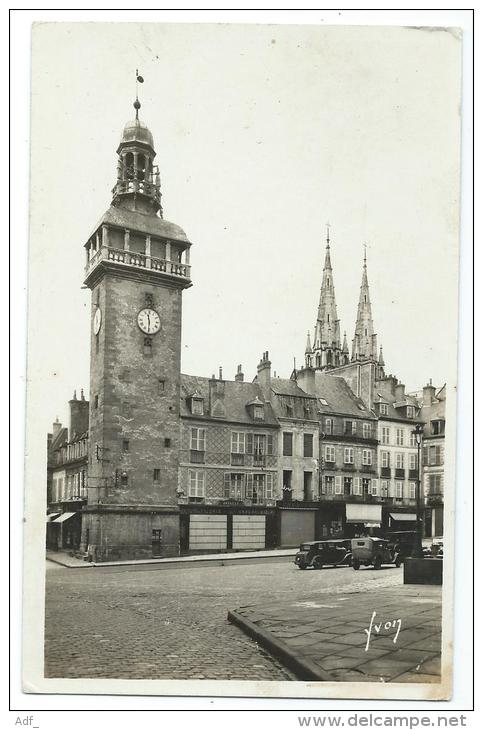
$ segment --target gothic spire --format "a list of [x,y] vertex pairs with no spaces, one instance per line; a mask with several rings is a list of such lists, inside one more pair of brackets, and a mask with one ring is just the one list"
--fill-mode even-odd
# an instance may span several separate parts
[[325,259],[324,263],[317,316],[313,341],[314,363],[315,367],[320,368],[339,366],[341,345],[340,340],[340,328],[337,311],[331,259],[330,240],[330,225],[327,223],[326,234]]
[[376,336],[374,332],[367,273],[367,261],[366,246],[364,243],[364,254],[362,278],[355,331],[352,348],[352,360],[356,360],[377,359],[377,347]]

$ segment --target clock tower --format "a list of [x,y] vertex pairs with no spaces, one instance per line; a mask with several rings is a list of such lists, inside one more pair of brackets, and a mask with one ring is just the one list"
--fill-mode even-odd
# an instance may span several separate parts
[[191,285],[189,259],[190,243],[182,228],[163,219],[159,176],[152,134],[139,117],[140,104],[136,98],[134,119],[125,126],[118,149],[117,179],[113,189],[111,205],[95,227],[86,244],[86,285],[92,292],[91,321],[89,460],[88,467],[88,504],[83,512],[82,543],[96,561],[177,555],[179,548],[178,478],[180,366],[182,291]]

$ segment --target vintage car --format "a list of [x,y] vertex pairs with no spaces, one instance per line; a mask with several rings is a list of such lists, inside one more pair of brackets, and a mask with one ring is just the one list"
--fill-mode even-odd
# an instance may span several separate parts
[[392,531],[385,533],[385,537],[388,541],[391,549],[399,554],[401,562],[413,552],[416,535],[416,531]]
[[403,558],[397,550],[388,540],[376,537],[362,537],[351,540],[352,564],[354,570],[358,570],[361,565],[368,566],[372,566],[376,569],[380,569],[383,564],[392,564],[399,568]]
[[295,557],[295,564],[302,570],[312,566],[315,569],[320,569],[325,566],[351,565],[351,541],[348,539],[327,539],[319,541],[302,543],[299,550]]

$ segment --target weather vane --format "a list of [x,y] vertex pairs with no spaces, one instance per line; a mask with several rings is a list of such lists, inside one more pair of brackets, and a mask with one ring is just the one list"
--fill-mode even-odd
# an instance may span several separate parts
[[144,83],[144,79],[139,73],[138,69],[136,69],[136,99],[133,105],[136,111],[136,119],[140,118],[139,117],[139,110],[141,107],[141,105],[138,98],[138,83]]

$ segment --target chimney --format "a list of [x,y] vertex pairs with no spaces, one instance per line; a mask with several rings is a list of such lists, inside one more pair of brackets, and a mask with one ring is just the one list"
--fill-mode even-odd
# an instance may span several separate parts
[[62,428],[62,424],[60,422],[58,418],[58,416],[56,416],[56,420],[53,424],[52,431],[52,437],[54,441],[55,439]]
[[242,371],[242,366],[240,363],[237,367],[237,371],[235,377],[235,381],[238,382],[243,382],[244,380],[244,375]]
[[395,396],[398,401],[403,399],[405,395],[405,385],[401,383],[397,383],[395,386],[394,391]]
[[221,365],[219,368],[219,380],[223,380],[222,369]]
[[423,405],[431,405],[435,396],[436,388],[432,384],[432,380],[430,379],[429,383],[423,387]]
[[261,389],[266,400],[270,400],[271,380],[271,363],[269,359],[269,354],[267,350],[263,354],[262,358],[257,367],[257,381]]
[[78,401],[75,390],[73,398],[69,402],[70,410],[69,441],[76,437],[74,436],[79,436],[87,431],[89,426],[89,402],[85,400],[84,394],[82,389],[81,394],[81,399]]
[[303,390],[307,393],[311,395],[315,395],[315,369],[311,367],[307,367],[302,369],[297,372],[297,385]]

